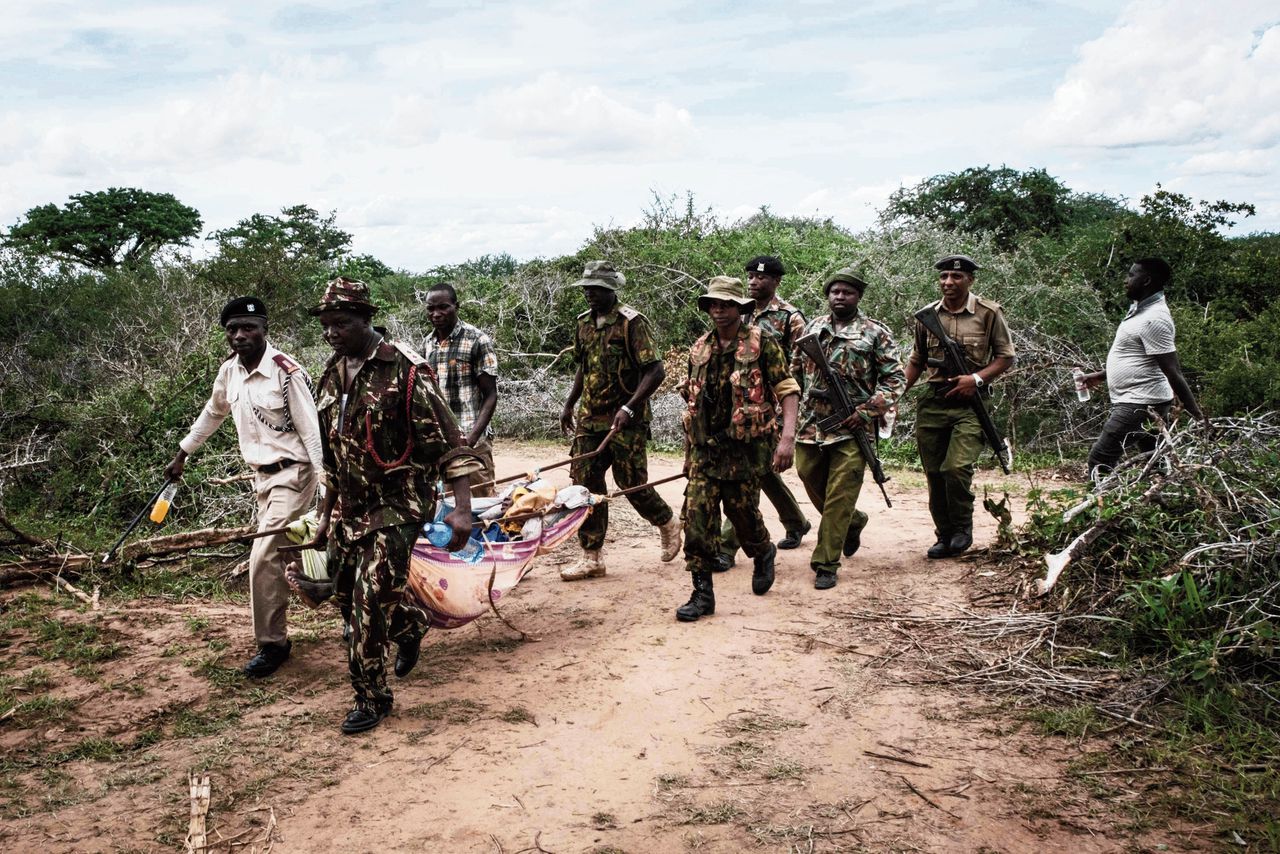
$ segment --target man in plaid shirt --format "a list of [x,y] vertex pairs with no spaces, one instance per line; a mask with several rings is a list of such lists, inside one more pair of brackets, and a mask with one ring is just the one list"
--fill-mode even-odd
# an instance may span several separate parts
[[471,492],[473,496],[492,496],[495,474],[489,425],[497,404],[497,356],[491,338],[479,329],[458,319],[458,301],[456,291],[451,285],[442,283],[431,287],[427,295],[426,310],[434,331],[424,339],[422,352],[437,375],[442,394],[465,434],[467,443],[484,463],[483,470],[471,476]]

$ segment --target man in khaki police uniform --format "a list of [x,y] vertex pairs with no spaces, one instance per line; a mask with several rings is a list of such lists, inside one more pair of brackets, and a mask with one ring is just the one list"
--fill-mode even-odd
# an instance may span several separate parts
[[[220,367],[210,398],[164,473],[175,481],[182,476],[188,455],[200,448],[230,414],[233,418],[243,459],[253,469],[259,531],[282,527],[299,518],[312,504],[322,463],[321,438],[308,373],[294,360],[267,342],[267,310],[260,298],[243,296],[228,303],[219,316],[233,354]],[[282,535],[254,539],[251,550],[249,576],[254,632],[259,649],[243,669],[250,678],[268,676],[289,658],[291,644],[287,636],[286,613],[289,595],[282,558],[276,548],[284,543]]]
[[942,359],[942,344],[916,321],[913,350],[905,369],[907,390],[924,374],[929,387],[917,406],[916,438],[929,489],[929,503],[938,541],[926,551],[929,558],[938,559],[960,554],[972,546],[972,522],[974,495],[971,489],[974,466],[984,447],[984,435],[972,405],[975,395],[986,395],[988,386],[1013,364],[1015,354],[1010,333],[999,304],[970,293],[979,265],[966,255],[950,255],[937,262],[942,299],[932,304],[947,335],[964,349],[973,372],[950,378],[927,361]]

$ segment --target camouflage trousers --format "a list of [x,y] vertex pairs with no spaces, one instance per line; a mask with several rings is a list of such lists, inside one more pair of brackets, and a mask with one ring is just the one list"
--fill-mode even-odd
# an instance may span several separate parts
[[930,511],[938,536],[949,537],[958,531],[971,531],[974,502],[972,483],[976,462],[984,450],[985,441],[977,416],[968,404],[948,401],[933,389],[919,401],[916,419],[916,440],[928,486]]
[[[797,532],[805,530],[808,522],[796,499],[780,474],[769,468],[760,480],[760,490],[755,497],[758,505],[760,493],[766,495],[777,512],[779,520],[787,532]],[[721,539],[720,552],[732,558],[736,556],[739,546],[737,534],[730,521],[726,519],[721,530]]]
[[[605,449],[597,456],[571,464],[570,475],[573,482],[584,485],[594,494],[606,493],[605,472],[611,469],[617,488],[624,489],[640,485],[648,481],[646,444],[647,440],[647,427],[642,426],[619,431]],[[625,497],[644,519],[654,525],[662,525],[669,521],[675,513],[653,488],[645,488]],[[598,550],[603,547],[608,523],[608,502],[595,507],[579,530],[578,539],[584,550]],[[577,456],[594,451],[607,435],[607,431],[577,435],[572,443],[571,456]]]
[[868,515],[856,507],[863,482],[865,463],[856,441],[852,439],[832,444],[797,443],[795,459],[796,466],[809,498],[821,516],[816,542],[810,560],[813,571],[837,572],[840,566],[844,542],[850,531],[863,531],[868,521]]
[[744,552],[751,558],[764,553],[770,544],[770,536],[759,509],[760,476],[730,480],[710,477],[700,472],[695,460],[689,471],[682,513],[686,567],[690,572],[714,572],[717,556],[720,551],[721,523],[721,509],[738,534]]
[[387,710],[392,706],[393,694],[387,683],[385,658],[388,644],[419,641],[431,624],[429,615],[404,594],[412,548],[422,528],[417,522],[377,530],[348,545],[335,538],[331,543],[328,558],[329,571],[334,580],[335,599],[349,626],[348,661],[351,680],[357,703]]

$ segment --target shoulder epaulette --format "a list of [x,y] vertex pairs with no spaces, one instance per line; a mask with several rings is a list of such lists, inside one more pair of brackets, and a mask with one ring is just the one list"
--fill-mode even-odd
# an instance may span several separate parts
[[983,297],[977,296],[976,298],[976,302],[990,309],[997,311],[1001,311],[1002,307],[1000,304],[994,301]]
[[419,367],[424,367],[429,364],[425,358],[409,345],[399,341],[392,341],[392,346],[411,363]]
[[292,374],[303,369],[300,365],[288,356],[282,353],[279,353],[273,357],[273,361],[283,370],[287,373]]
[[643,315],[632,307],[624,305],[621,305],[616,308],[619,314],[628,321],[643,317]]
[[589,309],[584,311],[577,316],[577,321],[585,321],[589,319],[591,314],[591,310]]

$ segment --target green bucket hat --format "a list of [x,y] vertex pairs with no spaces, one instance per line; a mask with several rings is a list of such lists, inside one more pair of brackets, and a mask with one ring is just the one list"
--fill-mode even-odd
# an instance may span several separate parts
[[319,304],[310,310],[310,314],[315,315],[334,310],[348,310],[372,316],[378,309],[372,301],[368,285],[363,282],[342,277],[338,277],[329,281]]
[[625,284],[625,277],[621,272],[617,271],[611,263],[606,261],[591,261],[585,265],[582,279],[575,282],[573,286],[578,287],[601,287],[614,291]]
[[838,269],[826,277],[823,288],[824,294],[829,293],[831,286],[838,282],[845,283],[856,287],[859,291],[865,293],[869,283],[864,279],[861,271],[852,265]]
[[709,280],[706,293],[698,297],[698,308],[702,311],[707,311],[710,302],[714,300],[721,300],[735,303],[745,310],[754,310],[756,304],[754,299],[746,296],[746,289],[741,279],[727,276],[716,276]]

